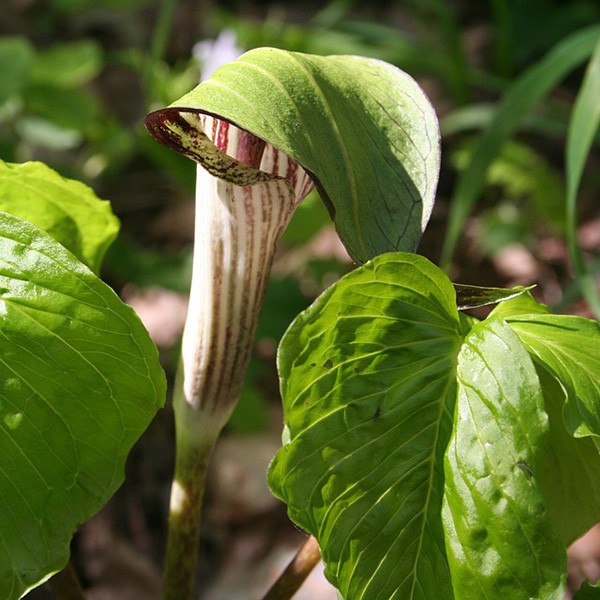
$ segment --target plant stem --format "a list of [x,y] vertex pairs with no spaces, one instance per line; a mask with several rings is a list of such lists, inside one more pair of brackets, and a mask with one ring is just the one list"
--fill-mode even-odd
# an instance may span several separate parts
[[213,446],[208,444],[205,448],[191,449],[186,453],[179,453],[172,492],[171,508],[169,518],[169,533],[164,578],[164,600],[184,600],[193,598],[195,590],[201,515],[201,508],[208,462]]
[[321,557],[317,541],[314,536],[310,536],[306,540],[283,572],[264,597],[263,600],[289,600],[299,588],[319,561]]
[[71,560],[61,571],[59,571],[48,581],[55,594],[58,600],[84,600],[84,594],[76,571],[73,566]]
[[170,500],[169,527],[163,585],[163,599],[168,600],[191,600],[195,594],[201,519],[201,509],[209,461],[212,451],[222,427],[220,422],[216,423],[201,411],[193,409],[185,401],[183,387],[183,369],[179,368],[175,384],[174,400],[176,420],[176,461]]

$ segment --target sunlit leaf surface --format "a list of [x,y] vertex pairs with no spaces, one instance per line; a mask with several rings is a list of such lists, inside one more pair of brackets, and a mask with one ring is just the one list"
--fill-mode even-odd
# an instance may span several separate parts
[[297,524],[317,537],[322,549],[327,575],[348,600],[380,598],[398,600],[452,598],[440,513],[443,490],[443,455],[450,435],[455,392],[455,363],[461,340],[453,287],[444,274],[422,257],[405,254],[384,254],[343,278],[296,319],[281,343],[279,361],[288,442],[276,456],[269,475],[273,491],[288,504],[289,514]]
[[536,481],[537,464],[548,427],[539,381],[532,360],[514,332],[500,319],[493,319],[475,325],[465,340],[458,359],[458,393],[454,430],[446,455],[445,472],[444,525],[455,596],[459,599],[485,598],[489,600],[515,598],[563,599],[565,583],[565,548],[546,513],[542,493]]
[[108,202],[99,200],[91,189],[82,183],[64,178],[44,164],[37,162],[18,164],[0,162],[0,210],[16,215],[31,222],[49,233],[97,274],[106,251],[118,233],[119,224]]
[[564,315],[536,314],[515,316],[507,320],[509,324],[538,362],[560,380],[567,393],[567,399],[563,414],[567,430],[573,435],[580,437],[588,435],[600,436],[600,323],[581,317]]
[[121,483],[126,455],[164,401],[165,383],[155,347],[135,314],[102,282],[49,235],[27,222],[7,213],[0,213],[0,450],[0,597],[11,600],[64,566],[69,554],[69,542],[76,527],[102,507]]

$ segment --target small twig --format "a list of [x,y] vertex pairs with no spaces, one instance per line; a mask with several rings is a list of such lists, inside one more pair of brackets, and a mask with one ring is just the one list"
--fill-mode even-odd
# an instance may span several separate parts
[[294,594],[299,588],[319,561],[321,557],[317,541],[314,536],[310,536],[306,540],[283,572],[264,597],[263,600],[290,600]]
[[56,596],[57,600],[85,600],[84,592],[81,586],[79,578],[75,569],[71,561],[64,568],[49,579],[49,583]]

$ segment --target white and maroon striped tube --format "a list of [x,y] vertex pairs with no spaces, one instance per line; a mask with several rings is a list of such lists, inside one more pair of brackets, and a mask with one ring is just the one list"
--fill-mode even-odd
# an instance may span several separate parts
[[251,351],[256,327],[277,242],[298,204],[314,186],[311,179],[300,165],[278,149],[253,135],[223,120],[183,109],[164,109],[159,121],[148,118],[148,127],[156,138],[197,161],[195,239],[191,293],[183,341],[184,396],[188,406],[226,422],[238,398]]

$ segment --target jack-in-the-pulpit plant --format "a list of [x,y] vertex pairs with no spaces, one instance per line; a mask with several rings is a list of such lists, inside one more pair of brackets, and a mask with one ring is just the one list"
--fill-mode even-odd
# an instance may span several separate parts
[[227,421],[238,399],[252,348],[252,343],[277,242],[297,205],[312,188],[312,182],[298,163],[255,136],[223,120],[191,112],[171,111],[168,117],[163,110],[155,121],[152,115],[147,122],[156,136],[170,144],[177,143],[187,154],[202,162],[197,169],[195,230],[193,274],[188,312],[183,338],[181,371],[176,386],[175,405],[177,444],[177,460],[171,498],[165,589],[167,597],[186,597],[192,594],[194,580],[191,576],[196,567],[199,510],[206,465],[216,438]]
[[251,52],[217,71],[215,75],[171,107],[151,113],[146,120],[147,128],[159,141],[198,161],[194,261],[191,295],[182,348],[182,364],[175,399],[177,442],[177,464],[171,499],[169,544],[164,587],[167,598],[185,598],[193,596],[199,513],[206,464],[213,445],[236,403],[251,350],[254,334],[276,244],[293,211],[315,182],[351,255],[361,262],[385,250],[414,249],[429,216],[438,173],[439,137],[435,115],[418,86],[404,73],[382,62],[354,57],[319,57],[266,49]]
[[[174,400],[177,436],[177,461],[172,493],[164,598],[194,598],[199,514],[207,463],[213,446],[237,402],[277,241],[298,203],[314,184],[327,206],[342,241],[359,266],[327,290],[291,324],[279,347],[278,364],[284,412],[284,442],[267,474],[272,491],[287,504],[291,520],[313,536],[307,563],[312,564],[317,540],[327,576],[346,600],[562,600],[566,582],[566,546],[600,519],[600,326],[592,319],[552,314],[523,288],[507,290],[453,284],[439,268],[413,252],[430,215],[439,169],[439,134],[435,113],[412,78],[384,62],[351,56],[322,57],[260,48],[225,66],[174,105],[148,115],[147,126],[157,139],[198,162],[193,283]],[[0,597],[15,600],[65,566],[74,529],[104,504],[122,480],[126,455],[164,400],[165,383],[155,348],[138,319],[95,274],[118,226],[109,208],[81,184],[63,179],[42,164],[0,165],[0,434]],[[498,303],[480,322],[461,310]]]

